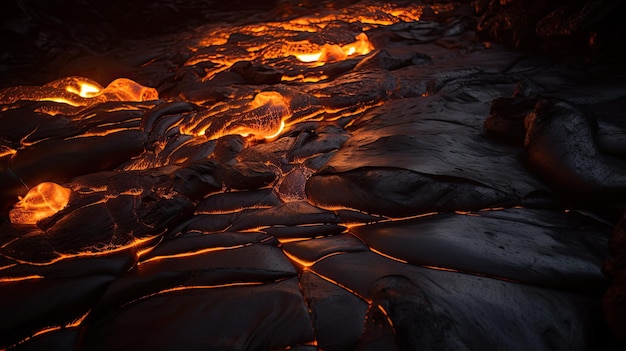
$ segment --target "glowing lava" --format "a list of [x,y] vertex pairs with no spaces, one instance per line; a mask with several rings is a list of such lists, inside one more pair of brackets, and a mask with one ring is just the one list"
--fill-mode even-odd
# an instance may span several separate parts
[[291,116],[289,101],[282,95],[275,91],[262,91],[255,95],[252,101],[239,105],[240,110],[231,114],[210,114],[198,116],[196,120],[186,121],[180,127],[181,133],[191,135],[200,136],[204,136],[209,139],[216,139],[225,135],[239,134],[244,137],[252,137],[257,140],[270,139],[276,138],[283,130],[285,126],[285,120]]
[[9,213],[10,223],[17,224],[36,224],[39,220],[50,217],[65,207],[69,201],[70,196],[72,191],[55,183],[49,182],[44,182],[29,190],[25,197],[20,200]]
[[356,41],[342,46],[326,44],[322,46],[321,50],[319,52],[304,54],[295,54],[295,57],[302,62],[317,62],[322,64],[326,63],[342,61],[351,56],[364,55],[372,51],[374,48],[365,33],[361,33],[355,37]]
[[247,114],[242,124],[237,127],[232,131],[245,137],[253,134],[256,139],[272,139],[278,136],[284,128],[284,119],[290,115],[288,102],[280,93],[273,91],[265,91],[257,94],[250,104],[251,110]]
[[146,87],[127,78],[119,78],[113,81],[105,88],[96,82],[87,78],[79,77],[66,77],[46,84],[40,87],[34,86],[21,86],[8,88],[0,91],[0,104],[9,104],[14,103],[20,100],[35,101],[50,101],[65,104],[76,107],[83,106],[90,106],[109,101],[132,101],[136,102],[158,100],[158,93],[154,88]]

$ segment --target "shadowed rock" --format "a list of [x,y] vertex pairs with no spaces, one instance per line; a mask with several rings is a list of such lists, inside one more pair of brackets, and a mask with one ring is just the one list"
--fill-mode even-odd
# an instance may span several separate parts
[[524,145],[527,154],[529,166],[554,188],[569,196],[576,198],[607,198],[620,199],[626,192],[626,162],[604,154],[598,149],[595,135],[597,126],[595,120],[585,114],[574,106],[564,101],[552,100],[541,100],[537,104],[533,112],[528,115],[525,122],[527,130]]

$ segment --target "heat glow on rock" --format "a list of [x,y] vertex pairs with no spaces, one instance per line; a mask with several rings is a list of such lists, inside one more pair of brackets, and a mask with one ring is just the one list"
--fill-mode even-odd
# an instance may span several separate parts
[[9,213],[11,223],[16,224],[35,224],[39,221],[53,215],[65,207],[69,201],[72,190],[51,182],[43,182],[28,191],[28,192],[14,207]]
[[561,206],[549,189],[520,163],[521,146],[501,145],[485,137],[482,124],[493,100],[536,78],[531,90],[540,94],[581,94],[582,103],[615,97],[590,83],[596,91],[569,90],[562,78],[570,71],[538,65],[501,48],[492,52],[476,39],[469,4],[423,5],[405,0],[402,5],[363,0],[294,18],[277,16],[243,18],[240,13],[179,33],[167,33],[147,42],[131,41],[115,54],[131,66],[134,80],[119,78],[107,83],[73,76],[37,86],[18,86],[0,90],[0,202],[4,209],[0,224],[0,349],[151,350],[163,349],[332,350],[494,349],[577,350],[595,337],[597,297],[606,282],[600,267],[607,250],[608,223],[587,212]]

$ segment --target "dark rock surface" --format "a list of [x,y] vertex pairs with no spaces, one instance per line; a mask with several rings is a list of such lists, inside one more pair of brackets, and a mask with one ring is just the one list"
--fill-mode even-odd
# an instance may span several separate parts
[[[557,38],[577,40],[594,32],[604,47],[611,42],[600,22],[613,18],[607,11],[620,8],[603,1],[559,2],[542,7],[530,0],[437,3],[345,1],[253,3],[171,2],[172,12],[142,0],[136,12],[94,7],[83,20],[102,14],[103,33],[117,33],[84,45],[84,51],[101,49],[96,71],[84,76],[104,85],[122,76],[138,81],[123,98],[111,93],[80,96],[56,76],[41,82],[27,58],[45,51],[42,59],[85,41],[90,36],[72,33],[86,24],[77,23],[48,46],[32,42],[7,56],[8,77],[1,80],[0,105],[0,349],[15,350],[434,350],[622,350],[626,339],[624,213],[626,137],[624,69],[604,60],[589,61],[589,55],[552,57],[534,48]],[[11,11],[22,14],[1,28],[27,38],[40,28],[44,37],[85,10],[83,2],[58,0],[45,6],[34,1]],[[72,194],[46,218],[23,222],[10,211],[40,182],[57,182]],[[63,63],[88,73],[93,54],[69,53],[42,68],[54,70]],[[341,54],[340,49],[357,41],[363,32],[374,47],[368,54]],[[478,40],[481,33],[532,50],[524,52]],[[296,56],[317,51],[330,62],[305,63]],[[66,14],[40,12],[68,3],[81,3]],[[153,26],[161,27],[125,35],[134,26]],[[55,207],[43,193],[43,205]]]

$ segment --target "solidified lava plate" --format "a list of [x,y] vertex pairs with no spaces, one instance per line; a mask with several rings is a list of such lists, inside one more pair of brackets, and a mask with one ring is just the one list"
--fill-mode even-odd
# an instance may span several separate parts
[[626,105],[625,77],[596,67],[573,68],[541,56],[483,44],[475,38],[475,21],[466,5],[392,5],[365,1],[290,19],[212,24],[128,46],[123,55],[137,79],[120,78],[106,84],[76,75],[36,86],[17,86],[0,89],[0,350],[599,350],[612,338],[599,304],[610,283],[600,267],[609,257],[608,239],[616,219],[601,212],[623,201],[626,190],[626,122],[614,115]]

